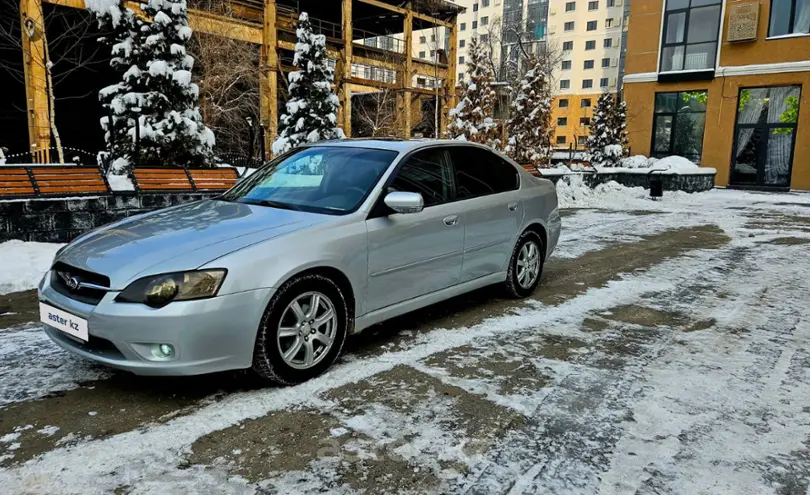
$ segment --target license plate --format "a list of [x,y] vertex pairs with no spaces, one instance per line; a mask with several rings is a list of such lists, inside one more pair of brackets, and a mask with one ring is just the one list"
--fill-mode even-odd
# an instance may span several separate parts
[[40,302],[39,306],[40,310],[40,320],[44,323],[50,326],[84,341],[88,341],[88,329],[87,320],[78,317],[69,313]]

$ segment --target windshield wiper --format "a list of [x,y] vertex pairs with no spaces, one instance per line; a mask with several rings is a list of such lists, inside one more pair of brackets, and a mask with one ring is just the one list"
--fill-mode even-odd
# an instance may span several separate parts
[[296,211],[301,211],[301,208],[293,204],[285,203],[269,200],[260,200],[256,201],[250,200],[240,200],[239,202],[250,204],[263,206]]

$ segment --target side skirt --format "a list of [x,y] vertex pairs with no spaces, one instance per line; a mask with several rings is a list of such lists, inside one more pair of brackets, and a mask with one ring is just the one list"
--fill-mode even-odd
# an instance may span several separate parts
[[504,282],[507,276],[507,272],[498,272],[431,293],[376,310],[356,318],[352,334],[355,334],[373,325],[392,318],[451,298],[486,286]]

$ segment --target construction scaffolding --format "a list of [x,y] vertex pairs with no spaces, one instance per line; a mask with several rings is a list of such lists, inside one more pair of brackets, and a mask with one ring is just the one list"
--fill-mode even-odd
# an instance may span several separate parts
[[[292,68],[281,63],[295,47],[295,26],[300,12],[308,12],[314,30],[327,38],[327,55],[335,61],[335,88],[340,101],[338,121],[347,136],[351,136],[351,100],[353,91],[368,92],[384,88],[397,90],[398,133],[402,137],[409,138],[412,126],[412,108],[419,108],[419,98],[439,96],[441,109],[440,130],[446,130],[449,109],[456,105],[457,43],[456,17],[463,8],[444,0],[225,0],[230,16],[198,8],[190,1],[189,23],[193,31],[242,41],[260,45],[260,115],[268,154],[278,130],[278,113],[279,77]],[[75,8],[85,8],[84,0],[20,0],[29,139],[34,160],[41,163],[50,162],[51,136],[43,43],[43,3]],[[414,58],[411,52],[413,30],[430,28],[436,26],[447,28],[451,34],[446,56],[431,62]],[[419,87],[416,77],[441,81],[439,89]],[[138,2],[126,1],[127,6],[138,11]]]

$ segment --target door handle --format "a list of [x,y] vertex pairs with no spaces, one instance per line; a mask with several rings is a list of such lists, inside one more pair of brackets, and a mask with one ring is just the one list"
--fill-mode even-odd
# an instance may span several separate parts
[[443,221],[446,226],[455,226],[458,222],[459,218],[458,215],[452,215],[444,218]]
[[519,204],[517,202],[513,202],[508,204],[508,209],[511,211],[516,211],[518,207]]

